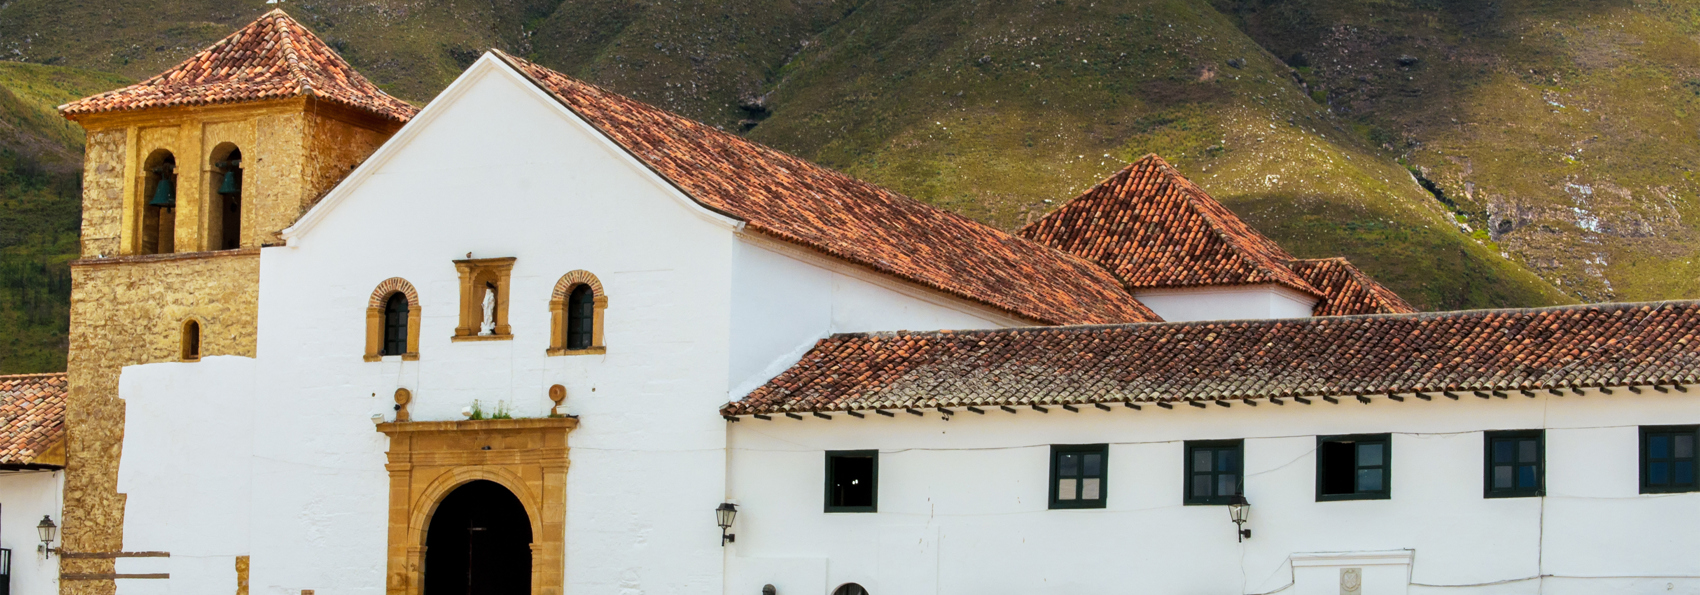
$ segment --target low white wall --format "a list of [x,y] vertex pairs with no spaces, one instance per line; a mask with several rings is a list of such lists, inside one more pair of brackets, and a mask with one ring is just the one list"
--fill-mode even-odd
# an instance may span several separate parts
[[[1612,396],[1414,400],[1274,405],[1101,411],[1002,412],[914,415],[755,420],[733,422],[730,493],[742,503],[729,556],[729,593],[756,593],[764,582],[781,586],[780,593],[817,595],[845,582],[860,582],[874,595],[934,593],[1267,593],[1296,587],[1300,592],[1337,593],[1338,568],[1314,564],[1320,553],[1411,551],[1409,593],[1700,593],[1700,494],[1639,495],[1637,426],[1700,422],[1693,395],[1619,392]],[[1315,502],[1316,435],[1393,432],[1391,500]],[[1183,506],[1184,440],[1245,438],[1246,497],[1252,504],[1250,540],[1238,543],[1225,506]],[[1547,497],[1484,499],[1483,430],[1547,428]],[[1049,445],[1109,443],[1107,509],[1047,510]],[[824,450],[880,449],[877,514],[823,513]],[[1365,570],[1367,595],[1384,595],[1397,571]],[[1294,570],[1292,556],[1313,561]]]
[[[11,594],[28,595],[57,593],[58,587],[58,555],[47,558],[36,551],[40,543],[37,527],[45,514],[57,524],[63,525],[62,508],[63,471],[40,470],[36,471],[0,471],[0,548],[10,549],[12,554],[10,584]],[[62,543],[56,538],[53,547],[59,547]]]
[[1278,285],[1267,284],[1242,286],[1217,286],[1134,291],[1134,296],[1167,322],[1182,322],[1204,320],[1224,320],[1298,318],[1311,316],[1317,298]]

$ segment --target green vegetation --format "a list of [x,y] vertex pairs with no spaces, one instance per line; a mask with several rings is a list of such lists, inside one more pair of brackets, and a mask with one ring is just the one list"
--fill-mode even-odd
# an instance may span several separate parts
[[127,82],[116,76],[72,69],[0,62],[0,373],[23,373],[64,370],[70,287],[69,263],[78,253],[78,227],[80,219],[80,181],[83,134],[81,128],[60,118],[53,108],[60,103]]
[[[281,4],[387,90],[417,103],[428,100],[487,47],[499,48],[1006,229],[1028,223],[1143,154],[1158,152],[1248,221],[1301,257],[1344,256],[1425,309],[1527,306],[1566,302],[1700,297],[1700,188],[1695,180],[1700,122],[1700,8],[1665,1],[1449,0],[1044,0],[1037,2],[870,0],[711,2],[704,0],[494,0],[487,4]],[[50,279],[75,249],[75,183],[62,165],[80,151],[80,133],[43,110],[74,95],[118,85],[116,78],[65,69],[6,67],[0,110],[5,119],[3,252],[38,264],[0,265],[0,329],[51,328],[26,322],[63,316],[63,292]],[[142,78],[164,69],[274,6],[196,1],[110,4],[14,0],[0,5],[0,55],[26,62],[72,66]],[[0,345],[0,371],[49,369],[55,360],[19,354],[64,339],[59,335],[12,331]]]

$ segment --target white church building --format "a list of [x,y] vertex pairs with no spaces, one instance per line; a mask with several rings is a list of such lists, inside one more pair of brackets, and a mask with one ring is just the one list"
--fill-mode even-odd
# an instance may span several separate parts
[[118,594],[893,595],[996,593],[1399,594],[1700,593],[1700,487],[1695,477],[1700,402],[1700,305],[1693,301],[1422,314],[1341,259],[1298,260],[1245,224],[1155,155],[1140,160],[1016,234],[1006,233],[491,50],[259,252],[255,355],[210,355],[124,367],[117,383],[125,414],[116,490],[123,495],[122,550],[170,554],[115,559]]

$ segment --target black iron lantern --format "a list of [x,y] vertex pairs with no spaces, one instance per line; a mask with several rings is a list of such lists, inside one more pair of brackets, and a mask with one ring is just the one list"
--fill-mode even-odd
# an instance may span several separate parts
[[1243,495],[1235,495],[1230,503],[1228,507],[1231,519],[1236,525],[1239,541],[1250,538],[1251,534],[1251,530],[1243,527],[1249,518],[1250,505]]
[[717,523],[722,530],[722,545],[728,542],[735,542],[735,535],[731,534],[727,532],[732,525],[737,514],[737,506],[729,502],[724,502],[716,509]]
[[55,550],[51,545],[55,538],[58,527],[47,514],[43,518],[37,526],[38,534],[42,544],[38,549],[45,557],[50,557]]

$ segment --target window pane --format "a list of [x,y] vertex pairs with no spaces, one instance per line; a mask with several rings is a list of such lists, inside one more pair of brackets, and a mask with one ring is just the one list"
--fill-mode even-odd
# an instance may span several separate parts
[[1360,469],[1357,473],[1357,491],[1362,492],[1374,492],[1382,490],[1382,475],[1383,471],[1380,469]]
[[1079,455],[1070,453],[1059,454],[1058,471],[1058,476],[1079,476]]
[[1533,465],[1523,465],[1518,468],[1518,483],[1517,487],[1521,489],[1534,489],[1539,487],[1538,482],[1537,467]]
[[1694,436],[1688,434],[1674,435],[1674,456],[1677,458],[1694,458]]
[[1512,487],[1513,473],[1513,467],[1506,465],[1499,465],[1494,467],[1493,474],[1493,489],[1508,489]]
[[869,456],[834,456],[829,462],[830,482],[832,489],[829,505],[836,507],[874,507],[874,458]]
[[1230,448],[1224,448],[1217,451],[1217,471],[1234,471],[1237,467],[1237,450]]
[[1058,486],[1058,500],[1075,500],[1077,491],[1077,479],[1070,478],[1068,479],[1060,479]]
[[1656,458],[1670,458],[1671,454],[1670,441],[1668,435],[1653,434],[1648,437],[1648,448],[1650,456]]
[[1096,500],[1100,498],[1101,479],[1095,478],[1089,478],[1082,481],[1082,493],[1081,498],[1085,500]]
[[1512,441],[1500,439],[1493,441],[1493,462],[1498,463],[1508,463],[1512,462],[1514,451],[1514,445]]
[[1672,463],[1672,465],[1674,471],[1673,484],[1688,485],[1695,483],[1695,463],[1691,461]]
[[1519,441],[1519,453],[1518,462],[1523,463],[1535,463],[1538,459],[1538,442],[1532,438]]
[[1193,476],[1192,489],[1192,494],[1194,497],[1203,498],[1212,496],[1211,489],[1211,476],[1207,474],[1199,474]]
[[1354,445],[1348,442],[1325,442],[1321,445],[1319,455],[1322,493],[1326,495],[1349,494],[1355,492],[1355,472],[1352,464],[1355,456]]
[[1101,476],[1101,467],[1102,455],[1098,454],[1086,454],[1084,457],[1084,470],[1083,475],[1088,476]]
[[1224,496],[1235,494],[1237,491],[1237,475],[1233,474],[1222,474],[1217,477],[1215,495]]
[[1384,448],[1382,444],[1374,443],[1359,443],[1357,447],[1358,453],[1358,466],[1381,466],[1383,461],[1382,454]]
[[1669,470],[1670,464],[1663,462],[1654,462],[1649,464],[1648,469],[1648,480],[1649,484],[1662,485],[1670,483]]
[[1193,462],[1194,465],[1193,472],[1207,472],[1212,470],[1212,454],[1210,450],[1201,448],[1194,451]]

